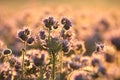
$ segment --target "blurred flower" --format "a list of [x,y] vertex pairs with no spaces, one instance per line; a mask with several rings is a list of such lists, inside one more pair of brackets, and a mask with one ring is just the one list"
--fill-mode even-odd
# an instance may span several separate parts
[[103,66],[99,66],[98,71],[99,72],[103,75],[106,75],[106,70]]
[[120,48],[120,37],[115,37],[111,39],[111,42],[119,52]]
[[18,32],[18,37],[23,41],[27,41],[28,38],[30,34],[30,30],[27,28],[25,29],[24,29]]
[[73,62],[71,62],[69,63],[70,67],[71,68],[75,70],[76,69],[78,69],[82,66],[79,64],[77,64]]
[[25,36],[26,35],[30,35],[30,31],[27,27],[24,31]]
[[84,80],[82,74],[78,74],[80,75],[76,75],[74,80]]
[[29,65],[30,67],[30,60],[25,59],[27,60],[24,61],[24,65],[28,67]]
[[98,66],[100,63],[99,59],[95,58],[93,59],[92,59],[91,63],[93,67]]
[[41,30],[39,34],[41,39],[43,39],[44,40],[46,36],[45,33],[45,31]]
[[82,44],[77,44],[76,47],[77,47],[76,50],[78,50],[82,49]]
[[53,26],[54,29],[57,29],[59,25],[58,21],[56,21]]
[[11,49],[5,49],[5,51],[4,49],[2,53],[4,56],[8,56],[8,55],[12,54],[12,53]]
[[102,43],[96,43],[96,52],[100,52],[103,51],[104,47],[104,44]]
[[110,63],[114,62],[115,59],[114,56],[108,53],[105,53],[105,61]]
[[53,17],[49,17],[49,18],[44,20],[43,22],[44,22],[45,27],[49,28],[51,30],[53,25],[54,25],[55,22]]
[[109,22],[105,19],[103,19],[98,23],[102,25],[103,25],[105,31],[106,30],[110,27],[110,26]]
[[69,45],[67,40],[63,40],[62,43],[62,49],[64,52],[68,52],[69,50]]
[[18,36],[22,41],[26,41],[28,38],[28,36],[24,34],[24,31],[20,31],[18,34]]
[[61,23],[61,24],[65,25],[62,27],[67,30],[70,29],[70,28],[72,25],[70,20],[66,18],[62,18]]
[[44,63],[45,58],[45,54],[43,54],[42,53],[41,58],[37,57],[37,55],[35,56],[33,60],[35,65],[38,66],[42,66]]
[[32,44],[34,42],[34,38],[33,37],[29,37],[31,38],[28,38],[27,42],[28,44]]

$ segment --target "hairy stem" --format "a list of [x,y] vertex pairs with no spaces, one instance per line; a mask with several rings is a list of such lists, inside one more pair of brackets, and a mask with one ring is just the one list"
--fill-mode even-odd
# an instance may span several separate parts
[[53,61],[52,68],[52,80],[55,80],[55,53],[51,54],[53,55],[52,58],[53,56],[52,63]]
[[22,51],[22,79],[26,78],[25,77],[25,68],[24,63],[26,51],[26,42],[24,42],[24,47]]
[[41,65],[40,68],[40,80],[43,80],[43,69]]
[[61,52],[60,55],[60,80],[62,80],[62,69],[63,65],[62,60],[63,52]]

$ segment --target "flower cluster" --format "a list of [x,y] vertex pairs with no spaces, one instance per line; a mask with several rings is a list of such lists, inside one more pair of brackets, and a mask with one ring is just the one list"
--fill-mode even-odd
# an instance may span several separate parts
[[30,31],[28,28],[26,28],[18,32],[18,36],[23,42],[27,42],[28,44],[32,44],[34,42],[34,38],[32,37],[30,37],[31,32]]
[[53,17],[48,17],[50,18],[46,19],[43,21],[45,26],[51,30],[53,29],[51,28],[57,29],[59,25],[57,21],[55,21]]

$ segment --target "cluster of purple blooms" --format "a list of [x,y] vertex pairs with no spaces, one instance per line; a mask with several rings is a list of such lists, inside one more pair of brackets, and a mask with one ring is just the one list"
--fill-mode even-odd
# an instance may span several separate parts
[[32,44],[34,42],[34,38],[30,36],[31,33],[29,29],[27,28],[18,32],[18,36],[23,42],[27,42],[28,44]]
[[[60,35],[56,37],[52,37],[50,34],[49,37],[51,39],[49,44],[48,42],[48,38],[46,41],[47,41],[46,44],[47,42],[49,47],[50,47],[54,46],[60,48],[61,47],[64,52],[68,52],[69,50],[69,44],[68,40],[65,39],[65,37],[70,37],[70,35],[68,34],[64,34],[66,30],[69,30],[72,25],[70,20],[66,18],[62,18],[61,20],[61,24],[64,26],[60,28],[62,28]],[[60,24],[58,21],[54,20],[54,18],[53,17],[49,17],[49,18],[44,20],[43,23],[44,21],[44,25],[49,31],[48,30],[48,35],[50,30],[51,33],[52,29],[56,29],[59,28]],[[42,30],[39,32],[40,38],[40,39],[45,40],[47,36],[44,30]],[[61,36],[63,38],[61,41]],[[60,50],[62,49],[57,49]],[[57,52],[56,50],[55,52]]]

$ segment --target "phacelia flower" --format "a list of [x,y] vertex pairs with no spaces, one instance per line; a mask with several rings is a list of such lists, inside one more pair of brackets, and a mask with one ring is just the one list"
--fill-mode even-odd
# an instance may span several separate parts
[[103,51],[104,47],[104,44],[100,43],[96,43],[96,52],[100,52]]
[[71,68],[75,70],[75,69],[79,69],[81,66],[81,65],[71,62],[69,63],[70,67]]
[[42,29],[39,33],[40,38],[43,40],[45,39],[46,35],[45,36],[45,31],[42,31]]
[[33,37],[29,37],[31,38],[28,38],[27,42],[28,44],[32,44],[34,42],[34,38]]
[[61,23],[62,25],[63,23],[63,28],[67,30],[69,30],[72,25],[70,20],[66,18],[62,18]]
[[27,28],[18,32],[18,37],[23,41],[27,41],[28,37],[30,34],[30,30]]
[[26,35],[30,35],[30,31],[27,27],[24,31],[25,36]]
[[99,59],[96,58],[92,60],[91,63],[93,67],[98,66],[100,63]]
[[112,54],[106,53],[105,56],[105,61],[110,63],[114,62],[115,58]]
[[54,29],[57,29],[59,25],[60,24],[56,21],[53,26]]
[[69,45],[67,40],[63,40],[62,43],[62,49],[64,52],[68,52],[69,50]]
[[106,70],[103,66],[99,66],[98,71],[99,72],[103,75],[106,75]]
[[49,18],[44,20],[43,22],[44,22],[45,27],[49,28],[51,30],[53,25],[54,25],[55,22],[53,17],[49,17]]
[[40,66],[44,64],[45,56],[45,54],[43,54],[42,53],[41,58],[37,57],[38,56],[34,57],[34,61],[33,59],[35,65],[38,66]]
[[18,34],[18,36],[22,41],[26,41],[28,38],[28,36],[24,34],[24,31],[20,31]]
[[115,46],[116,50],[120,51],[120,37],[115,37],[111,39],[111,43]]
[[4,56],[8,56],[8,55],[12,54],[12,53],[11,49],[5,49],[5,51],[4,49],[2,53]]

